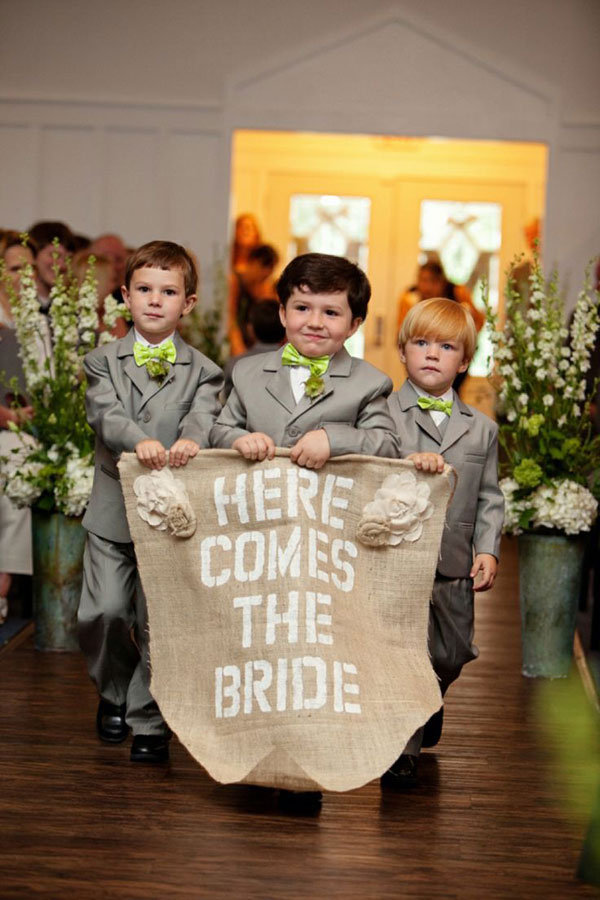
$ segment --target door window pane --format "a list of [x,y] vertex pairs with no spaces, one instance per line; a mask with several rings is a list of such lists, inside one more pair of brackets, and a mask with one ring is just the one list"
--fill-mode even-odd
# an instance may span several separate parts
[[[502,215],[502,208],[499,204],[476,202],[468,203],[449,201],[426,200],[421,203],[420,240],[420,264],[432,258],[440,261],[449,280],[456,284],[465,285],[471,292],[474,305],[483,310],[482,285],[484,279],[488,281],[490,299],[495,310],[498,306]],[[488,368],[487,361],[490,354],[490,345],[486,324],[479,335],[477,350],[469,369],[470,375],[485,376]]]

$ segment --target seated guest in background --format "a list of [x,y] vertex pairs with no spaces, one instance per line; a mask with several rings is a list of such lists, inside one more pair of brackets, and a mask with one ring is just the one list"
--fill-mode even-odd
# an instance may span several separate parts
[[107,293],[112,293],[119,302],[123,302],[121,291],[121,287],[124,283],[126,263],[129,252],[121,237],[115,234],[108,233],[99,236],[93,240],[89,248],[90,252],[94,253],[97,257],[101,256],[109,260],[112,266],[112,285]]
[[[435,298],[444,298],[456,301],[470,312],[478,334],[485,322],[485,314],[473,304],[471,293],[465,285],[457,285],[448,280],[441,264],[434,260],[430,260],[420,266],[417,277],[417,283],[409,288],[400,298],[398,306],[398,316],[397,327],[400,332],[405,318],[410,309],[420,301]],[[458,393],[467,375],[467,370],[458,374],[453,387]]]
[[[29,228],[28,233],[31,239],[38,249],[36,260],[38,291],[41,311],[46,311],[50,304],[50,292],[56,278],[54,269],[56,264],[61,272],[65,272],[67,257],[74,251],[75,243],[74,237],[68,226],[61,222],[55,221],[40,221]],[[58,247],[54,248],[53,241],[58,238]]]
[[[20,234],[14,230],[6,230],[0,239],[0,259],[4,261],[5,270],[15,291],[18,292],[20,284],[20,275],[24,265],[35,263],[35,252],[31,242],[24,248]],[[4,283],[0,280],[0,323],[10,327],[14,327],[13,316],[6,287]]]
[[252,306],[258,301],[277,298],[272,275],[279,258],[276,250],[268,244],[262,244],[250,250],[245,268],[241,271],[234,271],[230,279],[228,307],[229,315],[228,335],[231,355],[240,355],[252,346],[253,338],[249,328],[249,316]]
[[280,320],[279,307],[279,301],[268,299],[254,304],[250,309],[249,318],[249,330],[253,340],[252,346],[248,350],[229,359],[223,368],[225,380],[224,391],[225,399],[229,396],[233,386],[232,374],[234,366],[241,358],[278,349],[285,337],[285,330]]
[[[13,575],[32,575],[31,513],[29,508],[19,509],[0,492],[0,625],[8,615],[8,596],[13,580]],[[13,318],[6,286],[0,280],[0,367],[6,380],[17,378],[20,393],[25,394],[25,380],[19,356]],[[17,231],[5,231],[0,240],[0,255],[15,292],[19,292],[21,271],[25,265],[34,263],[34,253],[30,246],[24,247]],[[31,416],[32,410],[27,405],[16,409],[11,406],[15,397],[3,384],[0,393],[0,455],[6,455],[21,442],[9,429],[10,423],[18,423]]]

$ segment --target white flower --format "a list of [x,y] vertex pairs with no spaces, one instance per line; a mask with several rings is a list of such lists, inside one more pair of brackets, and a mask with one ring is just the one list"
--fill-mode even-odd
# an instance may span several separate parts
[[553,405],[554,403],[554,398],[551,394],[547,394],[543,396],[542,401],[544,405],[544,406],[549,407]]
[[133,486],[137,499],[137,511],[139,516],[151,526],[160,531],[168,530],[176,536],[189,538],[196,530],[196,517],[190,503],[184,483],[180,479],[176,479],[169,468],[152,471],[149,475],[141,475],[136,478]]
[[528,394],[526,393],[521,393],[517,398],[519,403],[524,406],[527,406],[529,398]]
[[[389,531],[387,544],[398,545],[403,541],[414,542],[420,538],[423,528],[423,522],[433,514],[434,508],[429,500],[430,490],[429,485],[424,481],[418,481],[413,472],[406,471],[399,473],[394,473],[388,476],[376,493],[373,501],[365,505],[357,532],[359,539],[364,542],[368,528],[384,524]],[[377,535],[383,529],[376,527]]]
[[507,413],[506,417],[509,422],[513,422],[515,421],[517,417],[517,413],[514,409],[510,409]]
[[532,522],[533,527],[543,527],[557,529],[567,534],[576,534],[582,531],[589,531],[596,518],[598,505],[596,500],[588,489],[573,481],[566,479],[550,486],[539,486],[530,498],[535,512]]

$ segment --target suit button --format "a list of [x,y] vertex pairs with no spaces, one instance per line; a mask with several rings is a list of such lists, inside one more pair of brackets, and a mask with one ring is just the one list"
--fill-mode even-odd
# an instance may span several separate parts
[[151,414],[149,410],[146,410],[143,415],[143,421],[147,423],[148,422],[151,420]]
[[295,437],[299,435],[300,434],[300,430],[298,427],[293,426],[289,427],[288,432],[291,437]]

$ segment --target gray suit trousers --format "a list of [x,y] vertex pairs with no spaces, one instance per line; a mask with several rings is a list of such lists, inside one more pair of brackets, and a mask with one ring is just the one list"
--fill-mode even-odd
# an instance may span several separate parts
[[167,727],[149,690],[150,675],[146,600],[141,586],[133,544],[110,541],[89,532],[84,555],[83,583],[78,619],[80,645],[86,659],[89,673],[103,698],[117,705],[126,704],[126,723],[131,727],[133,734],[158,735],[166,732]]
[[[457,679],[464,664],[476,658],[479,654],[478,648],[472,643],[474,635],[474,603],[473,580],[469,578],[449,578],[436,573],[430,607],[428,636],[429,652],[432,664],[440,683],[441,692],[443,697],[451,683]],[[423,727],[412,736],[403,752],[407,754],[418,755],[420,751],[423,737]]]

